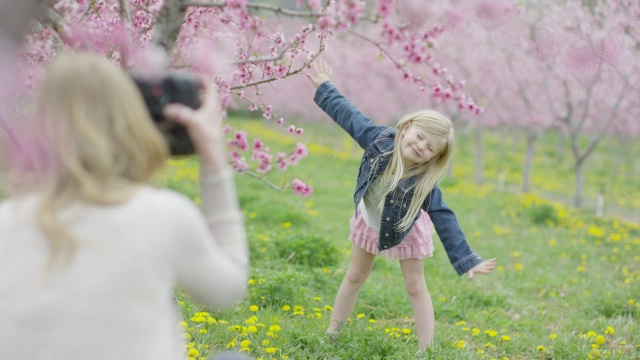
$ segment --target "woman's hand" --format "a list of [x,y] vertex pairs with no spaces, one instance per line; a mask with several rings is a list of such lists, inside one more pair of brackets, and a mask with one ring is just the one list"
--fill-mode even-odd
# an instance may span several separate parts
[[494,259],[487,260],[477,265],[468,272],[468,279],[472,279],[476,274],[486,274],[490,272],[495,268],[496,264],[496,258],[492,258]]
[[196,151],[200,156],[203,164],[209,167],[213,170],[221,169],[227,165],[226,154],[226,148],[224,145],[224,136],[222,126],[222,115],[219,100],[218,89],[214,86],[205,86],[206,95],[203,97],[201,106],[195,110],[187,106],[180,104],[170,104],[164,107],[163,111],[166,118],[182,125],[186,128],[193,143]]
[[323,83],[327,81],[331,81],[331,77],[332,73],[331,68],[327,65],[325,61],[319,59],[312,63],[312,67],[315,72],[315,76],[312,74],[307,74],[307,78],[314,84],[315,88],[317,88]]

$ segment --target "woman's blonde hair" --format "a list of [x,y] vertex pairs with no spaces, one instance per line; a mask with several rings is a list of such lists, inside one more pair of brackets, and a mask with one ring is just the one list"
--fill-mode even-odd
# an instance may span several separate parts
[[51,256],[53,261],[63,254],[71,256],[75,247],[75,238],[60,220],[60,211],[77,200],[106,205],[123,203],[130,198],[137,185],[148,182],[156,169],[160,167],[168,157],[168,147],[148,114],[141,94],[131,79],[120,69],[106,59],[96,54],[86,52],[77,54],[61,53],[49,67],[38,96],[35,115],[27,131],[21,134],[23,161],[13,161],[9,168],[13,172],[11,185],[16,194],[38,194],[42,196],[37,211],[37,222],[50,240]]
[[[383,175],[385,183],[389,184],[387,194],[393,192],[402,180],[417,176],[418,178],[414,186],[414,193],[407,214],[396,225],[402,232],[409,229],[418,215],[421,208],[427,196],[445,175],[453,151],[454,141],[454,131],[451,121],[439,112],[427,110],[407,114],[401,117],[396,126],[397,131],[390,161]],[[447,141],[440,152],[427,162],[405,169],[400,149],[400,145],[402,138],[402,131],[409,126],[414,126],[418,129],[443,138]]]

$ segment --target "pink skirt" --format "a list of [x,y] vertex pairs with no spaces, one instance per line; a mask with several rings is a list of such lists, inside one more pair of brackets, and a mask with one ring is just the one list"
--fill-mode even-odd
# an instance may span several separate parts
[[427,213],[421,210],[421,215],[412,228],[401,243],[393,248],[381,251],[378,250],[379,238],[379,230],[374,229],[367,225],[358,207],[357,212],[357,216],[352,216],[350,223],[351,232],[349,238],[353,244],[372,254],[380,254],[386,258],[395,260],[418,259],[422,259],[433,256],[434,247],[431,236],[434,232],[432,223]]

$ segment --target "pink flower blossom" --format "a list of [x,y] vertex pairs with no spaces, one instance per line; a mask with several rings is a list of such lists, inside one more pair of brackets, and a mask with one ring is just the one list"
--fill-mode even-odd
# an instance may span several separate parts
[[306,184],[297,178],[293,180],[291,184],[292,190],[294,194],[299,195],[303,197],[307,197],[313,193],[313,187],[310,185]]

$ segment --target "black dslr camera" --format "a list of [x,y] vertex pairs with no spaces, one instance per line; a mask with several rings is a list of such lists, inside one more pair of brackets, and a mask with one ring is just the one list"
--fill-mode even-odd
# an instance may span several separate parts
[[192,73],[175,73],[149,74],[142,72],[129,72],[130,76],[138,87],[142,94],[151,117],[165,138],[170,148],[171,155],[189,155],[194,153],[194,147],[185,127],[174,122],[166,119],[163,114],[163,109],[165,105],[172,103],[180,103],[195,109],[199,108],[201,104],[199,94],[201,87],[201,83],[197,75]]

